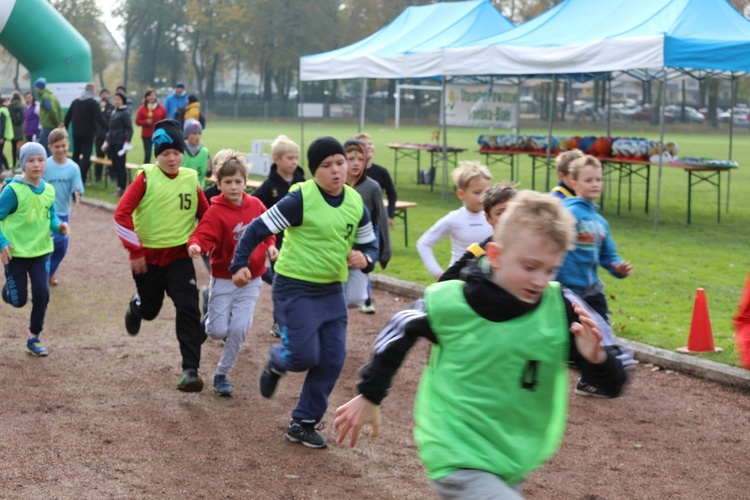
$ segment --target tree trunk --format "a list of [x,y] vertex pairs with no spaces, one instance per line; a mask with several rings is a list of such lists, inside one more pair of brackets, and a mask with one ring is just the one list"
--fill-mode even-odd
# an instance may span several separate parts
[[711,126],[715,128],[718,128],[717,106],[719,86],[718,80],[714,79],[710,79],[707,81],[708,105],[708,120]]

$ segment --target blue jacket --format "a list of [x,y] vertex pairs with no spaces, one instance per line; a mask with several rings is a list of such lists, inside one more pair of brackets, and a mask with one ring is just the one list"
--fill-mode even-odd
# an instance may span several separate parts
[[186,106],[188,101],[188,97],[187,92],[183,92],[183,96],[176,96],[173,91],[166,98],[164,106],[167,112],[168,119],[171,119],[175,117],[175,113],[177,109],[182,108]]
[[597,211],[597,205],[582,198],[574,197],[563,200],[563,204],[576,217],[576,237],[575,248],[567,253],[563,264],[558,273],[557,280],[578,294],[583,296],[598,283],[598,267],[602,266],[618,279],[626,277],[615,272],[612,263],[620,263],[621,259],[617,252],[616,246],[611,236],[609,224]]

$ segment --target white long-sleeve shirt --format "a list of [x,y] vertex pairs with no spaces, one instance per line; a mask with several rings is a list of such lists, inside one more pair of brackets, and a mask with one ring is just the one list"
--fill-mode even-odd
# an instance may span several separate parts
[[473,213],[463,207],[450,212],[438,221],[427,231],[421,236],[417,243],[417,249],[425,266],[432,276],[438,276],[444,271],[437,261],[433,252],[433,247],[437,242],[445,237],[451,237],[451,264],[460,258],[471,244],[481,242],[492,235],[492,226],[487,222],[483,212]]

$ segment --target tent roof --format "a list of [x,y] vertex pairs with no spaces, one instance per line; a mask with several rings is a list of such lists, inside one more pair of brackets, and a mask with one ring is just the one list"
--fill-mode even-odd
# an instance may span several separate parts
[[472,0],[461,2],[439,3],[430,5],[408,7],[390,23],[375,33],[358,42],[329,52],[304,56],[300,60],[300,80],[305,81],[356,78],[411,78],[437,76],[441,74],[440,58],[433,55],[425,57],[426,53],[439,50],[445,47],[466,45],[512,29],[514,25],[506,18],[487,0]]
[[750,21],[738,12],[725,0],[567,0],[511,31],[473,42],[469,45],[431,52],[431,56],[442,59],[442,75],[519,75],[604,72],[667,67],[728,71],[750,71]]

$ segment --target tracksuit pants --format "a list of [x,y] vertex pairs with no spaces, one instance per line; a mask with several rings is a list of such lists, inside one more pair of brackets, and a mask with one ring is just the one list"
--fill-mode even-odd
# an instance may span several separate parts
[[32,305],[29,328],[30,333],[37,335],[42,332],[50,295],[49,282],[49,253],[41,256],[32,258],[13,257],[5,267],[6,282],[2,289],[2,300],[17,308],[21,308],[28,302],[28,282],[31,282]]
[[279,297],[277,293],[273,292],[273,304],[281,331],[282,343],[272,346],[270,353],[271,367],[280,372],[307,372],[296,408],[292,411],[292,417],[298,420],[319,422],[323,418],[328,406],[328,399],[342,370],[346,356],[346,331],[348,318],[345,295],[342,290],[337,292],[320,296],[303,296]]
[[176,309],[176,334],[182,357],[182,366],[183,370],[191,368],[198,370],[200,364],[201,346],[206,339],[206,335],[200,323],[199,294],[196,285],[196,277],[192,259],[185,257],[171,262],[166,266],[157,266],[149,264],[147,272],[143,274],[133,274],[137,289],[137,295],[131,302],[143,320],[154,320],[162,307],[165,293],[171,298]]

